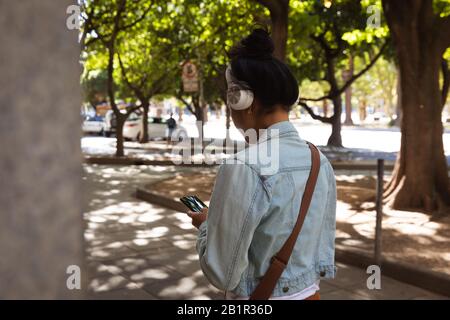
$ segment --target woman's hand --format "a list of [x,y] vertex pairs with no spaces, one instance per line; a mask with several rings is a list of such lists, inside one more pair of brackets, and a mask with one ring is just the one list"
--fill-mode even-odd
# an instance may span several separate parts
[[192,218],[192,224],[198,229],[203,222],[206,221],[208,212],[208,208],[204,208],[201,212],[197,212],[189,211],[187,213],[188,216]]

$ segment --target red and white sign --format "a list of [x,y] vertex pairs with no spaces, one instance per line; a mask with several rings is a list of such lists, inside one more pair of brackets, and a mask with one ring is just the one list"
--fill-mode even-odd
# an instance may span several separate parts
[[182,74],[183,88],[185,92],[196,92],[199,90],[198,79],[198,74],[197,67],[192,62],[188,61],[183,64],[182,69]]

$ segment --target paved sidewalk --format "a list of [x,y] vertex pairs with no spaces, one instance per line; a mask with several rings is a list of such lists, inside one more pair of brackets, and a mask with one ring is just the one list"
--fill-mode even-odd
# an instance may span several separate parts
[[[191,226],[189,218],[184,214],[140,201],[133,196],[136,183],[147,183],[161,179],[173,174],[173,169],[161,167],[117,166],[110,167],[106,166],[86,165],[84,180],[88,206],[85,211],[88,279],[89,279],[89,298],[100,299],[221,299],[221,293],[209,284],[200,269],[195,249],[196,229]],[[381,290],[367,290],[366,285],[367,275],[363,270],[338,263],[337,279],[321,281],[321,299],[428,299],[445,298],[421,289],[386,277],[382,277]]]

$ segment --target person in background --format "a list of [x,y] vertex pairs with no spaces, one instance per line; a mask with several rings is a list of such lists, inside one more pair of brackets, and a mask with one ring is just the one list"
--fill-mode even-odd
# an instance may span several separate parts
[[167,135],[167,146],[169,146],[169,144],[172,144],[172,136],[176,127],[176,121],[173,117],[173,112],[170,113],[170,117],[167,121],[167,128],[168,126]]

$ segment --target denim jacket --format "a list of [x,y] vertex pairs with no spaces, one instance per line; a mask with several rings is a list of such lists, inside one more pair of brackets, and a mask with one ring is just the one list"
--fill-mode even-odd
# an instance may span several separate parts
[[[301,139],[295,127],[287,120],[270,126],[257,142],[225,161],[219,168],[210,202],[207,220],[200,225],[196,249],[199,255],[200,264],[204,274],[215,287],[225,291],[230,291],[239,296],[250,296],[269,267],[271,258],[277,253],[291,233],[299,213],[300,203],[311,166],[311,152],[305,141]],[[322,278],[334,278],[336,271],[334,262],[335,242],[336,187],[333,170],[327,158],[321,153],[321,162],[319,174],[312,200],[301,231],[288,264],[277,283],[272,296],[276,297],[293,294],[302,290]],[[264,172],[262,161],[253,161],[249,154],[263,144],[269,143],[277,148],[271,154],[272,158],[279,156],[274,170]]]

